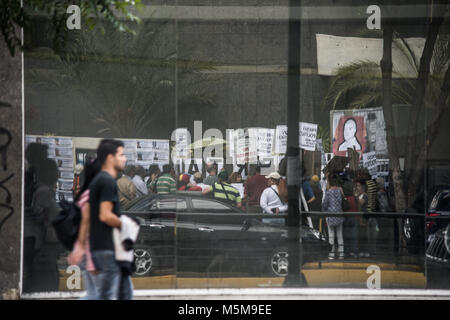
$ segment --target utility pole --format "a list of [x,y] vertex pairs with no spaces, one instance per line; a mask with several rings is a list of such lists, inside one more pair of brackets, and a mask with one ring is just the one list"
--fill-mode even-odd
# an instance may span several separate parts
[[285,279],[284,284],[285,287],[297,287],[304,286],[304,282],[301,276],[302,254],[302,250],[300,242],[300,223],[301,219],[299,212],[299,190],[301,178],[300,166],[301,156],[299,146],[299,125],[300,103],[300,66],[301,58],[300,54],[301,38],[301,0],[289,0],[288,58],[288,88],[287,111],[288,140],[287,143],[287,172],[286,172],[288,188],[288,214],[286,225],[288,228],[288,274]]

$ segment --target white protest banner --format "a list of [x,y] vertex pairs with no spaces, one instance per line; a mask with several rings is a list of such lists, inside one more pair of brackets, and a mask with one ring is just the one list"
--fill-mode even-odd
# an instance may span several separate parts
[[256,131],[256,151],[257,157],[261,158],[266,157],[270,157],[272,154],[272,149],[274,138],[275,131],[274,129],[262,128],[257,128]]
[[187,129],[188,128],[177,128],[175,134],[175,139],[176,143],[175,150],[175,158],[178,159],[184,159],[188,157],[189,153],[188,147],[190,143],[189,139],[190,141],[190,135]]
[[317,129],[318,125],[304,122],[300,122],[299,126],[300,142],[300,148],[310,151],[315,151],[316,142],[317,134]]
[[287,126],[285,125],[277,125],[275,133],[275,153],[278,154],[285,154],[287,149]]
[[249,147],[250,149],[249,134],[248,129],[238,129],[236,130],[235,130],[237,138],[236,139],[236,163],[239,164],[244,164],[248,162],[249,158]]
[[368,169],[369,173],[372,177],[372,178],[376,178],[377,176],[377,163],[376,152],[374,151],[366,153],[363,154],[363,167]]
[[[318,125],[304,122],[299,122],[299,142],[300,148],[311,151],[315,151],[317,132]],[[275,132],[275,154],[282,154],[286,153],[287,147],[287,130],[288,130],[286,125],[277,125]]]

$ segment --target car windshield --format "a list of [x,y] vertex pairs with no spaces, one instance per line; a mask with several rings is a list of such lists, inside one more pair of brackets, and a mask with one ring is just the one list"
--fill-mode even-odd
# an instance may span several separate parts
[[229,207],[224,204],[221,203],[216,201],[205,199],[192,199],[192,204],[194,209],[201,210],[223,211],[232,211]]
[[152,202],[148,208],[150,210],[157,210],[176,211],[185,211],[187,208],[186,199],[174,198],[170,197],[172,198],[159,198]]
[[436,207],[436,210],[441,211],[450,211],[450,190],[447,190],[442,192]]

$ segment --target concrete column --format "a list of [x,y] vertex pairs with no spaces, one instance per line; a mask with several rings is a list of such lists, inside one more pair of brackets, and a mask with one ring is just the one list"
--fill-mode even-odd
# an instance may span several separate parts
[[22,107],[22,54],[16,52],[15,57],[11,57],[2,37],[0,43],[0,257],[0,299],[18,299],[20,295],[21,264],[22,212],[21,208],[22,200]]

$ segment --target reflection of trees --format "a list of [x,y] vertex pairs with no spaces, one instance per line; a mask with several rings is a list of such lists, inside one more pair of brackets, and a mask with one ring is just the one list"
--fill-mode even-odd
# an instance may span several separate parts
[[[386,124],[387,137],[395,190],[397,211],[402,211],[412,204],[423,183],[423,173],[425,162],[426,148],[430,148],[438,132],[438,122],[446,108],[450,107],[449,91],[450,70],[449,66],[450,54],[450,37],[445,31],[448,27],[448,22],[438,17],[434,17],[429,27],[424,50],[420,60],[413,52],[408,43],[387,24],[384,34],[384,44],[391,44],[390,48],[385,49],[383,60],[379,63],[367,61],[356,61],[337,70],[336,74],[324,99],[324,104],[334,109],[339,108],[345,100],[347,107],[358,109],[376,107],[382,105]],[[394,127],[392,109],[393,104],[409,104],[409,115],[410,121],[406,155],[405,172],[409,174],[403,177],[400,172],[398,143],[394,136]],[[417,79],[408,79],[397,71],[392,68],[392,46],[399,48],[410,69],[415,75]],[[432,119],[428,128],[425,128],[426,139],[420,139],[418,133],[423,131],[424,112]],[[393,80],[391,75],[395,75],[397,79]],[[385,31],[389,28],[390,32]]]
[[[33,92],[37,93],[39,89],[51,87],[59,92],[69,92],[70,96],[80,100],[79,105],[85,107],[79,112],[87,112],[92,120],[99,127],[98,134],[119,137],[148,137],[159,130],[175,125],[175,99],[180,109],[186,104],[195,104],[199,106],[213,105],[212,98],[202,86],[210,78],[199,71],[214,69],[212,63],[192,59],[193,50],[185,50],[183,59],[176,53],[175,33],[170,32],[171,25],[167,23],[157,23],[143,22],[137,27],[135,36],[125,33],[113,32],[107,27],[104,36],[98,31],[82,32],[73,42],[69,51],[64,55],[56,56],[47,49],[41,48],[31,51],[30,56],[39,59],[51,59],[54,63],[54,70],[28,69],[29,84]],[[178,79],[174,76],[177,69]]]

